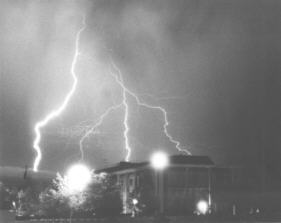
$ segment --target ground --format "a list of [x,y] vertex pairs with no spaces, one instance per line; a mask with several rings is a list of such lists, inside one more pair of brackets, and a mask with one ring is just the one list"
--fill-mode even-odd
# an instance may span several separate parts
[[[187,223],[185,222],[193,223],[191,222],[198,223],[205,223],[209,221],[203,220],[191,221],[185,217],[170,217],[168,221],[166,220],[158,220],[158,221],[152,218],[145,217],[139,218],[135,218],[123,217],[107,219],[101,219],[97,220],[91,219],[87,219],[81,220],[83,219],[76,220],[78,219],[72,219],[70,222],[70,219],[57,219],[43,220],[19,221],[15,221],[15,217],[13,213],[6,211],[0,211],[0,223],[16,223],[14,222],[21,223],[43,223],[41,222],[50,223],[90,223],[88,222],[95,223],[167,223]],[[257,221],[241,220],[239,221],[219,221],[222,223],[245,223],[249,222],[254,223],[268,223],[264,221]],[[279,222],[281,223],[281,219],[280,221],[269,221],[275,223]],[[210,222],[214,223],[214,220]]]

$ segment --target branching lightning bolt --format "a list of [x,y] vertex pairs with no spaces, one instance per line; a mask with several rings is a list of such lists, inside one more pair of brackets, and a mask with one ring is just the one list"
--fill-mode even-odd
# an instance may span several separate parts
[[[129,159],[131,155],[131,148],[129,144],[129,139],[128,134],[130,129],[129,128],[128,120],[129,118],[129,106],[127,100],[127,94],[125,88],[122,87],[122,101],[120,104],[113,106],[109,107],[100,117],[96,123],[96,124],[91,127],[81,138],[79,144],[79,146],[81,154],[81,159],[82,161],[84,157],[83,144],[84,140],[91,134],[95,133],[95,130],[101,125],[104,120],[104,119],[111,111],[119,109],[123,104],[124,110],[124,118],[123,122],[124,126],[124,130],[123,135],[125,143],[125,149],[127,152],[125,159],[125,161],[129,161]],[[119,79],[121,83],[123,83],[122,76],[116,77],[118,76],[114,75],[114,79],[119,81]]]
[[163,116],[164,121],[163,128],[164,133],[171,143],[173,143],[178,151],[186,154],[191,156],[191,154],[187,149],[183,149],[179,141],[175,140],[172,135],[168,132],[168,128],[169,124],[167,111],[163,107],[151,105],[143,102],[140,99],[137,95],[125,86],[123,79],[122,74],[119,68],[114,64],[116,63],[111,62],[111,67],[118,72],[113,72],[112,69],[109,70],[111,75],[114,79],[117,84],[121,87],[122,91],[122,101],[120,104],[110,107],[102,114],[98,120],[95,125],[94,125],[84,134],[80,140],[79,144],[81,155],[82,161],[84,157],[83,144],[84,140],[92,134],[94,134],[96,129],[101,125],[107,115],[114,110],[119,109],[123,104],[124,110],[124,117],[123,121],[124,129],[123,133],[125,148],[126,152],[125,161],[129,161],[131,156],[132,150],[129,141],[129,133],[130,129],[129,124],[129,111],[128,96],[133,97],[138,105],[146,108],[156,110],[160,112]]
[[[111,106],[102,114],[94,125],[89,129],[86,132],[81,138],[79,142],[79,146],[81,154],[81,160],[84,160],[83,142],[90,134],[94,134],[96,130],[103,122],[106,116],[110,114],[111,112],[120,108],[123,106],[124,108],[124,117],[123,121],[124,129],[123,134],[125,146],[126,153],[125,162],[130,160],[132,150],[130,146],[129,139],[129,133],[130,129],[129,124],[129,111],[128,96],[132,97],[140,107],[141,106],[150,109],[156,110],[160,112],[163,116],[164,121],[163,128],[164,133],[171,143],[173,143],[179,152],[183,152],[190,156],[192,154],[187,150],[182,148],[180,142],[174,139],[168,131],[169,122],[167,112],[163,107],[149,104],[142,101],[140,99],[136,94],[126,87],[124,83],[120,69],[112,62],[111,64],[114,69],[117,73],[110,69],[110,73],[116,82],[122,89],[122,101],[120,104]],[[60,115],[67,106],[70,100],[76,89],[78,81],[75,71],[75,69],[79,55],[80,55],[79,48],[80,35],[86,27],[84,16],[83,18],[83,25],[78,31],[76,35],[75,42],[75,51],[73,59],[71,64],[71,68],[70,72],[73,79],[73,83],[71,88],[64,99],[62,103],[58,108],[53,110],[42,120],[36,123],[34,128],[35,134],[35,138],[33,142],[33,147],[37,154],[34,163],[33,170],[37,172],[42,156],[40,145],[41,139],[41,129],[49,123],[53,119]]]
[[162,113],[164,121],[163,128],[164,133],[171,143],[173,143],[178,151],[184,153],[188,155],[191,155],[190,151],[187,150],[182,148],[180,142],[174,139],[172,135],[169,133],[168,128],[169,124],[167,112],[164,108],[160,106],[156,106],[145,103],[141,101],[137,95],[125,86],[120,69],[112,62],[111,64],[118,74],[115,73],[110,70],[111,75],[115,78],[116,81],[122,89],[123,91],[123,103],[125,107],[124,124],[125,128],[124,132],[125,146],[126,151],[127,149],[127,154],[125,160],[130,161],[131,149],[129,145],[129,139],[128,135],[130,128],[129,130],[128,119],[128,115],[129,111],[128,110],[127,95],[129,95],[134,98],[138,105],[146,108],[151,109],[157,110]]
[[94,125],[87,131],[86,132],[81,138],[79,142],[79,147],[81,154],[81,160],[85,159],[84,158],[83,144],[84,140],[92,134],[94,134],[96,129],[102,124],[106,116],[112,112],[112,111],[116,110],[122,106],[122,102],[121,104],[115,105],[110,107],[102,114]]
[[80,52],[79,51],[79,43],[81,34],[85,28],[86,27],[85,23],[85,19],[83,16],[83,24],[81,28],[78,31],[76,35],[75,42],[75,51],[73,59],[71,64],[71,68],[70,72],[73,79],[73,83],[71,88],[69,92],[67,94],[62,103],[58,108],[53,110],[42,120],[36,123],[34,128],[35,134],[35,138],[33,142],[33,147],[37,153],[37,155],[34,162],[33,169],[34,171],[38,171],[38,167],[40,163],[42,157],[42,153],[40,148],[41,134],[41,128],[42,128],[47,125],[50,121],[60,115],[67,106],[76,89],[78,81],[75,71],[75,69]]

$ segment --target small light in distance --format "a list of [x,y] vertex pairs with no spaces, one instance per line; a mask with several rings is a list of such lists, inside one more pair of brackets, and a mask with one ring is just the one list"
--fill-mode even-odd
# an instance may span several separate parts
[[169,165],[169,161],[168,156],[167,154],[161,151],[159,151],[152,154],[151,159],[151,164],[154,169],[161,170],[165,168]]
[[66,177],[66,181],[68,189],[73,193],[80,192],[82,192],[87,186],[90,183],[91,179],[91,172],[85,165],[81,164],[77,164],[72,166],[71,166],[67,172]]
[[133,200],[132,199],[133,205],[137,205],[138,204],[138,200],[135,198]]
[[200,200],[197,204],[197,210],[199,214],[203,214],[203,215],[207,214],[209,206],[208,205],[207,201],[203,200]]

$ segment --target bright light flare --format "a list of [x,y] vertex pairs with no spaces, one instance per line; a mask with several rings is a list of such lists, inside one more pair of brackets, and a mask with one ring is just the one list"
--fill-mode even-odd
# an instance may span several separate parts
[[67,173],[65,177],[66,183],[66,185],[71,193],[74,193],[83,191],[91,181],[92,173],[85,165],[81,164],[77,164],[72,166],[71,166]]
[[199,214],[203,214],[203,215],[207,214],[209,206],[207,201],[203,200],[200,200],[197,204],[197,210]]
[[138,203],[138,201],[135,197],[132,201],[133,205],[137,205]]
[[158,170],[161,170],[165,168],[169,165],[169,159],[167,154],[161,151],[159,151],[152,154],[151,159],[151,163],[152,167]]

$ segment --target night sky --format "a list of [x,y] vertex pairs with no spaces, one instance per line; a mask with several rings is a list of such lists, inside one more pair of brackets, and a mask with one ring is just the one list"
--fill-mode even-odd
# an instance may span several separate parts
[[[75,37],[85,14],[87,27],[81,36],[80,47],[81,54],[76,67],[76,73],[79,78],[78,88],[66,110],[43,130],[42,150],[43,158],[39,168],[54,171],[62,171],[70,164],[79,160],[79,140],[85,126],[89,126],[110,106],[121,101],[122,91],[108,74],[111,59],[120,68],[126,85],[144,101],[154,105],[160,105],[167,110],[170,123],[169,128],[170,133],[195,155],[209,155],[217,164],[232,165],[260,165],[263,153],[266,167],[269,171],[278,173],[281,167],[279,160],[281,156],[281,104],[280,99],[281,87],[281,1],[265,0],[210,0],[206,1],[190,0],[111,0],[89,1],[40,1],[0,0],[0,166],[32,166],[36,154],[32,148],[32,142],[34,137],[33,126],[51,110],[59,106],[72,83],[70,68],[73,57]],[[153,150],[162,149],[176,155],[177,150],[165,137],[162,131],[163,118],[159,112],[138,107],[133,99],[129,98],[130,112],[129,116],[130,132],[130,143],[133,150],[131,161],[140,161],[147,159]],[[89,137],[85,142],[86,163],[92,167],[97,168],[118,162],[125,157],[122,120],[124,110],[120,109],[108,116],[97,135]]]

